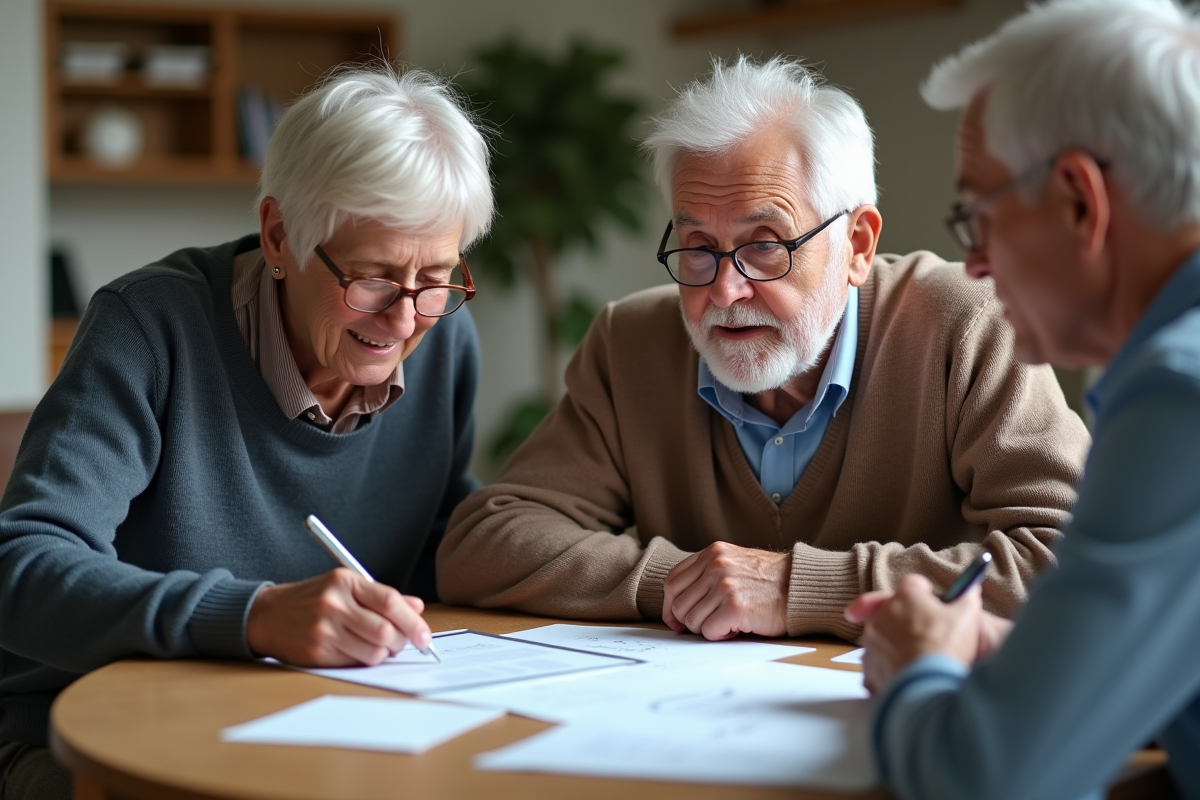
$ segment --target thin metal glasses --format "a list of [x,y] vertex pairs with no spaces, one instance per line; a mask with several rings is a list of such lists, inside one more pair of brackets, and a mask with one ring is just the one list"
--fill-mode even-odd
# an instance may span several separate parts
[[786,276],[792,268],[794,251],[849,211],[842,211],[791,241],[757,241],[744,243],[725,253],[703,248],[685,248],[666,251],[665,246],[673,228],[673,221],[669,221],[656,256],[677,283],[688,286],[707,286],[715,281],[721,260],[729,257],[740,274],[753,281],[772,281]]
[[[1051,170],[1062,154],[1060,153],[1031,167],[1004,185],[969,204],[957,202],[951,207],[951,214],[944,220],[947,229],[958,245],[969,253],[982,253],[986,243],[986,231],[979,212],[1011,191],[1025,184],[1042,177]],[[1109,161],[1090,155],[1102,172],[1109,167]]]
[[318,244],[314,249],[317,255],[337,279],[344,292],[344,300],[347,306],[354,310],[366,313],[378,313],[388,308],[400,298],[408,296],[413,298],[415,311],[422,316],[431,317],[445,316],[452,313],[473,297],[476,291],[465,260],[461,256],[455,270],[461,272],[464,285],[448,284],[439,284],[410,289],[392,281],[380,278],[347,278]]

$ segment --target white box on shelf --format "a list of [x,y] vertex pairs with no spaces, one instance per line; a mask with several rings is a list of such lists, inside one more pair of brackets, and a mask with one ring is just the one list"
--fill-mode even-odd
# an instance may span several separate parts
[[62,79],[69,83],[113,84],[118,83],[124,75],[128,58],[128,46],[123,42],[89,42],[69,41],[62,43],[60,66]]
[[146,48],[142,67],[143,79],[147,85],[157,87],[196,88],[201,86],[208,80],[211,59],[209,47],[201,45],[154,45]]

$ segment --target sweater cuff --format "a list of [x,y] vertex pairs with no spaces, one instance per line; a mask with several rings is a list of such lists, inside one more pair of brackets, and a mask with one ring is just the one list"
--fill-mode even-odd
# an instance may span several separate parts
[[662,620],[664,596],[663,585],[666,577],[673,568],[692,553],[678,548],[662,537],[654,537],[647,547],[646,554],[643,558],[641,572],[636,592],[636,603],[639,614],[643,619]]
[[246,623],[251,605],[259,590],[270,583],[264,582],[230,581],[216,584],[203,596],[194,611],[188,625],[189,636],[194,647],[202,657],[248,660],[255,658],[249,647],[246,637]]
[[792,549],[792,563],[788,594],[787,627],[789,637],[815,633],[830,633],[853,642],[861,635],[861,626],[847,622],[843,615],[845,607],[862,593],[856,556],[854,552],[823,550],[798,542]]

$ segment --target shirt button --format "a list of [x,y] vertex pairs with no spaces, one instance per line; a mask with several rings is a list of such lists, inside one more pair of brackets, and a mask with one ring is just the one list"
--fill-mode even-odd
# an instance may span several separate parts
[[308,412],[307,415],[310,420],[315,420],[315,413],[313,412]]
[[773,493],[770,498],[778,505],[781,501],[781,495],[778,493]]
[[774,444],[778,446],[783,444],[784,440],[783,437],[776,437],[774,440]]

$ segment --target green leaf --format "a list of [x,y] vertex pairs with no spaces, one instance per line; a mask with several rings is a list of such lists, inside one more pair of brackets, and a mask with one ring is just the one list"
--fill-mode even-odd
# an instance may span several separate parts
[[520,400],[510,408],[506,419],[490,442],[488,450],[489,456],[495,465],[502,465],[528,437],[550,410],[552,405],[546,398],[534,397]]
[[643,113],[639,99],[613,93],[604,86],[608,76],[624,62],[623,53],[576,38],[561,54],[553,55],[509,37],[477,51],[473,57],[478,67],[464,76],[463,87],[484,123],[500,133],[494,140],[493,168],[499,217],[486,245],[480,244],[476,258],[481,268],[499,273],[502,285],[510,285],[533,239],[547,243],[555,255],[577,245],[595,246],[597,226],[605,219],[632,230],[646,181],[630,125]]
[[582,341],[598,311],[594,302],[584,295],[576,293],[572,295],[560,310],[555,326],[555,337],[558,343],[574,348]]

